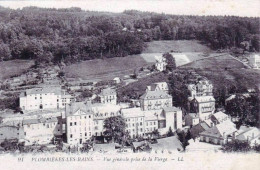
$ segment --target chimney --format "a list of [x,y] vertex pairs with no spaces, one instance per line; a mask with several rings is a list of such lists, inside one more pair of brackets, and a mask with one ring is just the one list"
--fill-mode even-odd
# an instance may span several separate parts
[[212,121],[211,123],[211,127],[215,126],[214,125]]

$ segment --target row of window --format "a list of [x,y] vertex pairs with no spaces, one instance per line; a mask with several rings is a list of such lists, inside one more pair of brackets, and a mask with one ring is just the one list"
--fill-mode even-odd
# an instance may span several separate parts
[[[89,133],[89,136],[93,135],[91,133],[91,132],[83,134],[86,136],[88,136]],[[70,134],[69,138],[73,138],[73,134]],[[82,136],[82,134],[79,135]]]
[[83,116],[71,116],[70,119],[71,120],[73,120],[73,117],[74,117],[75,120],[80,119],[85,119],[90,118],[90,120],[92,116],[91,115],[85,116],[87,115]]

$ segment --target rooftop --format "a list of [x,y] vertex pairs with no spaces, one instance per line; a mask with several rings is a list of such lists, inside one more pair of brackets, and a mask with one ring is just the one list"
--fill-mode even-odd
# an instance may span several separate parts
[[50,117],[52,118],[47,118],[33,119],[29,119],[23,120],[23,124],[26,125],[32,124],[45,123],[58,122],[58,118],[56,117]]
[[144,117],[144,111],[140,110],[142,109],[138,107],[139,108],[131,108],[123,109],[121,110],[122,114],[125,118],[138,117]]
[[107,88],[108,89],[103,89],[100,94],[102,96],[112,95],[116,95],[116,90],[115,89]]
[[181,111],[181,109],[173,106],[169,107],[165,107],[162,109],[166,112],[172,112]]
[[199,134],[204,135],[215,137],[223,137],[224,133],[226,134],[224,135],[228,135],[232,134],[232,133],[237,131],[236,127],[235,129],[235,124],[230,121],[227,120],[222,123],[212,127],[205,131]]
[[194,97],[195,100],[200,103],[206,102],[215,101],[214,97],[212,96],[198,96]]
[[86,114],[90,114],[91,113],[91,109],[90,106],[87,105],[83,102],[73,102],[75,103],[67,104],[66,107],[66,116],[74,115],[78,110],[80,110],[86,113]]

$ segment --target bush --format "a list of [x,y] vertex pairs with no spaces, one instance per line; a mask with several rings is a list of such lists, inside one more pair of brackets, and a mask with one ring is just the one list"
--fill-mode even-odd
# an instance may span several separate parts
[[221,149],[222,150],[225,152],[247,152],[251,150],[250,144],[246,141],[246,142],[236,140],[234,141],[223,145]]

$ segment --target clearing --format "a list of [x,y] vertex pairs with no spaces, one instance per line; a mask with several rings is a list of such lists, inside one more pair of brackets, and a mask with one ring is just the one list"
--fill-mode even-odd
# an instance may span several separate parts
[[93,81],[106,80],[110,80],[116,77],[122,77],[125,75],[133,74],[135,69],[141,69],[139,68],[144,67],[155,64],[155,56],[161,55],[166,52],[171,52],[169,51],[174,50],[170,53],[176,58],[176,65],[180,66],[202,58],[208,57],[211,50],[207,47],[203,45],[198,43],[198,41],[182,40],[184,41],[155,41],[147,43],[148,47],[142,54],[137,55],[133,55],[120,58],[108,58],[103,60],[99,59],[85,61],[67,66],[64,69],[66,77],[71,78],[80,78],[86,80]]
[[34,61],[32,60],[20,60],[16,59],[18,60],[13,60],[0,62],[0,81],[11,77],[13,76],[18,75],[30,68],[30,67],[34,65]]
[[172,40],[168,41],[164,40],[166,41],[154,41],[147,43],[147,48],[142,52],[145,53],[157,53],[174,52],[202,52],[207,53],[211,52],[211,49],[195,40]]

